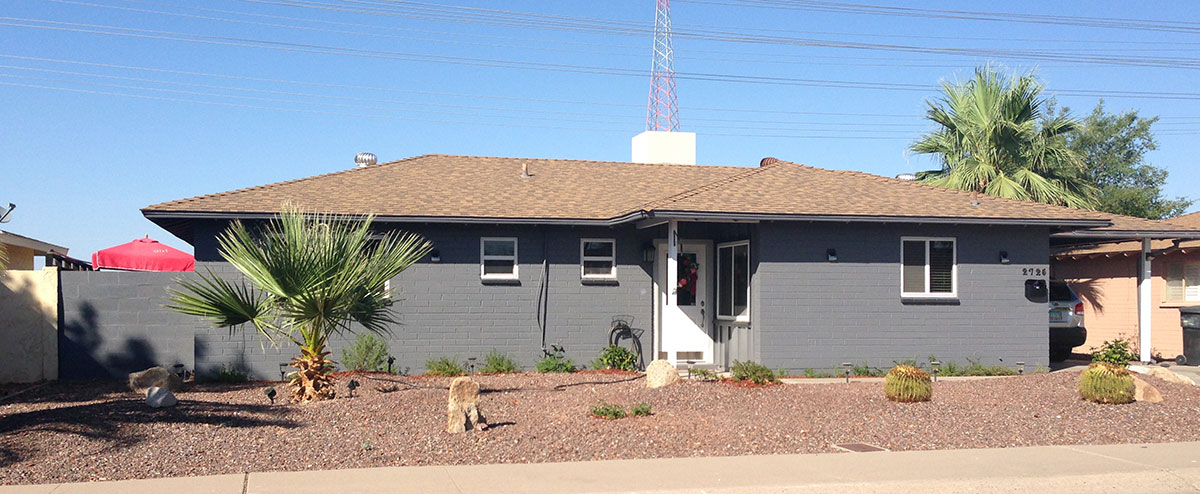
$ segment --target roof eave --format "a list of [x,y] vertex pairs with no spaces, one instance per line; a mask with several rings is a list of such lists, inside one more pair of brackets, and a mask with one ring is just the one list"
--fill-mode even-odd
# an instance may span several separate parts
[[[480,217],[458,216],[417,216],[375,215],[374,220],[378,222],[415,223],[497,224],[539,224],[585,226],[611,226],[642,218],[646,214],[640,210],[611,218],[548,218],[526,217]],[[278,213],[254,212],[173,211],[142,209],[143,216],[153,221],[168,219],[237,219],[248,220],[253,219],[268,220],[278,217]]]
[[656,210],[649,212],[649,216],[658,218],[689,219],[708,219],[732,221],[800,221],[845,222],[898,223],[956,224],[1011,225],[1060,227],[1065,228],[1093,228],[1110,226],[1111,222],[1103,220],[1068,218],[1050,219],[1026,218],[987,218],[867,215],[826,215],[714,212]]
[[1192,231],[1148,230],[1080,230],[1053,234],[1052,237],[1059,238],[1097,239],[1118,240],[1133,240],[1146,238],[1153,239],[1200,239],[1200,230]]

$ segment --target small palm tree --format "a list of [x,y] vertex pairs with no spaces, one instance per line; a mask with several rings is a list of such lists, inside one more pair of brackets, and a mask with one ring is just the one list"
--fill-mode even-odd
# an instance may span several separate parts
[[350,218],[327,215],[307,215],[296,209],[285,208],[278,218],[253,231],[237,220],[218,238],[221,256],[244,275],[243,281],[233,283],[209,272],[194,280],[178,280],[181,290],[171,289],[168,308],[178,312],[208,318],[217,326],[237,330],[249,324],[274,345],[280,339],[290,340],[300,348],[300,355],[292,359],[293,372],[289,374],[293,391],[292,402],[302,402],[332,398],[334,391],[331,374],[334,368],[325,345],[330,335],[352,330],[351,324],[356,322],[371,333],[384,334],[395,320],[390,310],[392,302],[385,284],[429,252],[431,244],[417,235],[388,233],[376,241],[370,233],[371,216]]
[[915,153],[935,155],[941,163],[941,169],[919,173],[918,178],[935,185],[1009,198],[1084,208],[1094,207],[1096,190],[1083,178],[1083,160],[1067,146],[1065,135],[1078,127],[1079,122],[1065,115],[1050,116],[1050,101],[1040,96],[1044,88],[1032,75],[1016,76],[1006,80],[991,66],[977,69],[973,78],[962,84],[943,83],[944,97],[928,104],[927,117],[941,128],[924,136],[909,148]]

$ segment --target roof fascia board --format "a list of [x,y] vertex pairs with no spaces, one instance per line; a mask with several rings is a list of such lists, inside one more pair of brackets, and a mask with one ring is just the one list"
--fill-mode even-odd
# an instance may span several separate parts
[[1078,231],[1057,233],[1050,235],[1055,238],[1073,238],[1121,240],[1135,240],[1144,238],[1159,239],[1200,239],[1200,231],[1172,231],[1150,230],[1123,230],[1119,231],[1107,230],[1103,231],[1091,230]]
[[68,248],[6,231],[0,231],[0,242],[10,245],[26,248],[36,251],[40,255],[51,251],[63,254],[68,253]]
[[[385,223],[457,223],[466,224],[509,224],[536,225],[541,224],[591,226],[613,226],[643,217],[640,211],[609,219],[545,218],[509,218],[426,216],[398,216],[376,215],[374,221]],[[143,210],[143,215],[148,219],[211,219],[270,220],[278,217],[278,213],[241,213]]]
[[1106,227],[1113,223],[1105,220],[1069,219],[1022,219],[988,218],[938,217],[845,215],[812,215],[745,213],[718,213],[675,211],[652,211],[649,216],[656,218],[709,220],[710,219],[721,219],[737,221],[769,221],[773,220],[788,221],[854,222],[899,223],[964,224],[1020,225],[1027,226],[1060,226],[1085,228]]

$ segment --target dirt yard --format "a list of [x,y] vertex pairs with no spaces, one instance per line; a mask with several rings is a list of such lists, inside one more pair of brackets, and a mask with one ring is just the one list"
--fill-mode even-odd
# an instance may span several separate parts
[[[349,399],[343,381],[336,400],[304,405],[270,404],[261,390],[277,384],[282,398],[287,392],[280,383],[202,384],[180,393],[178,407],[156,410],[146,407],[142,398],[113,383],[54,383],[0,402],[0,485],[219,474],[252,471],[326,469],[403,465],[540,462],[628,458],[831,452],[834,444],[867,443],[895,450],[1002,447],[1052,444],[1190,441],[1200,440],[1200,388],[1146,379],[1161,390],[1166,402],[1107,406],[1081,401],[1075,390],[1077,371],[936,384],[932,403],[906,404],[887,402],[878,383],[782,385],[766,388],[744,388],[716,382],[687,382],[659,390],[646,390],[641,376],[585,373],[565,375],[526,374],[477,377],[484,388],[480,404],[491,428],[452,436],[443,432],[448,378],[359,376],[363,386]],[[603,402],[627,405],[651,403],[653,416],[608,421],[589,417],[589,406]]]

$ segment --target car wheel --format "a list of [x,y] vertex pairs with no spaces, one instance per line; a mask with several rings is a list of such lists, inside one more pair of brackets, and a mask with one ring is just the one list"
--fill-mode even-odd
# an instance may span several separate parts
[[1071,355],[1071,348],[1055,348],[1051,347],[1049,354],[1049,360],[1052,362],[1061,362],[1067,360]]

